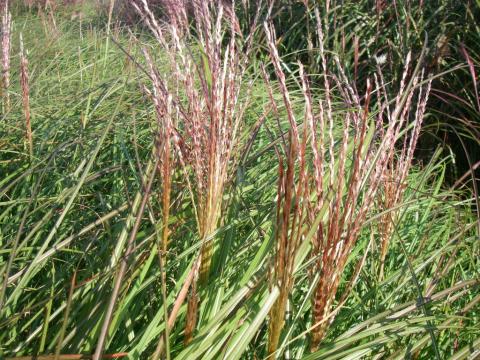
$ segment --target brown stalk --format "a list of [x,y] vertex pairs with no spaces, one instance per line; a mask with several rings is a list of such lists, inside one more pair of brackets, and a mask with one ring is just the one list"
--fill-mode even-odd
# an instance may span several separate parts
[[[45,355],[31,356],[9,357],[5,358],[5,360],[56,360],[54,359],[63,360],[82,360],[93,359],[92,355],[86,354],[61,354],[56,357],[56,355]],[[101,359],[118,359],[123,358],[128,356],[128,353],[117,353],[113,354],[106,354],[102,355]]]
[[[198,258],[194,263],[191,270],[189,272],[175,301],[172,309],[169,316],[167,326],[170,330],[174,325],[176,321],[179,311],[184,302],[187,297],[189,288],[194,281],[198,272],[200,262]],[[154,359],[158,359],[162,353],[165,343],[164,337],[160,337],[158,344],[153,356]]]
[[186,346],[191,342],[193,338],[193,334],[196,326],[198,314],[199,299],[197,291],[197,286],[195,280],[192,284],[190,292],[188,299],[186,321],[184,333],[184,342]]
[[[270,315],[268,343],[268,353],[272,354],[276,351],[284,323],[286,307],[291,287],[293,284],[293,262],[295,250],[295,233],[290,231],[290,224],[292,213],[292,202],[294,202],[294,179],[298,154],[297,144],[291,140],[287,161],[287,168],[285,173],[283,163],[279,158],[279,173],[277,209],[276,232],[276,240],[277,246],[272,275],[272,283],[279,286],[280,293],[271,310]],[[294,136],[290,132],[290,140]],[[298,210],[297,203],[293,207]]]
[[[308,174],[306,168],[307,127],[304,125],[302,136],[300,137],[284,74],[281,68],[280,59],[274,40],[275,36],[273,27],[265,25],[265,29],[271,57],[275,72],[279,80],[280,88],[290,127],[286,158],[286,171],[285,171],[282,159],[278,151],[279,163],[279,179],[277,193],[276,229],[275,233],[276,248],[271,279],[271,283],[279,288],[280,293],[270,312],[270,316],[267,349],[269,355],[276,352],[281,334],[285,321],[286,308],[290,292],[294,284],[294,261],[301,239],[305,234],[306,206],[308,195]],[[278,108],[271,93],[271,87],[266,74],[264,76],[269,92],[273,108],[278,117]]]

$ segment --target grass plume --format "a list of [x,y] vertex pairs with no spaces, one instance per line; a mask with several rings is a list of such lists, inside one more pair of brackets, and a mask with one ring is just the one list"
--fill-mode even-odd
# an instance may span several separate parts
[[[384,110],[389,106],[388,98],[383,99],[382,89],[377,87],[378,100],[375,106],[381,110],[378,116],[378,131],[374,134],[376,125],[372,118],[370,104],[373,90],[369,79],[363,97],[356,93],[337,57],[330,60],[331,68],[324,49],[324,38],[320,18],[317,13],[318,30],[324,94],[316,106],[303,65],[299,65],[304,107],[303,131],[299,131],[280,58],[276,49],[274,31],[267,26],[266,31],[272,60],[290,127],[287,155],[287,170],[284,174],[284,163],[280,160],[277,212],[277,248],[273,267],[274,283],[281,289],[279,298],[271,311],[270,320],[268,354],[276,352],[284,321],[286,301],[293,284],[293,266],[300,240],[306,236],[308,230],[313,231],[312,256],[314,262],[312,273],[319,276],[312,300],[312,320],[311,347],[314,352],[324,336],[329,323],[334,319],[331,313],[347,260],[364,227],[365,218],[372,213],[374,202],[385,173],[391,169],[391,160],[395,153],[396,145],[404,129],[410,126],[410,111],[417,84],[423,80],[423,76],[415,73],[409,86],[405,85],[410,68],[410,57],[407,57],[403,79],[392,110]],[[402,183],[408,173],[421,126],[429,91],[429,86],[420,89],[410,137],[404,136],[403,148],[394,176]],[[346,110],[340,111],[333,105],[338,94]],[[394,203],[388,206],[399,205],[401,191],[397,190]],[[307,142],[311,148],[312,159],[306,159]],[[348,296],[348,289],[343,293],[342,298]]]
[[9,0],[4,0],[1,5],[2,7],[1,11],[2,22],[1,26],[2,38],[2,85],[1,87],[4,104],[4,112],[8,112],[10,109],[10,96],[9,92],[10,84],[10,63],[11,41],[11,37],[12,17],[9,11]]
[[[148,55],[147,60],[156,91],[153,96],[156,109],[161,104],[170,103],[169,107],[159,117],[167,120],[170,133],[175,133],[174,150],[181,166],[186,180],[184,184],[190,194],[199,238],[202,244],[200,256],[199,283],[204,284],[208,281],[214,246],[213,237],[218,227],[222,217],[223,196],[229,176],[238,160],[239,133],[244,125],[244,115],[248,104],[249,84],[244,78],[247,63],[246,59],[249,49],[239,49],[238,40],[240,36],[237,19],[233,8],[222,1],[210,1],[201,2],[178,2],[166,1],[162,3],[168,15],[168,20],[164,25],[160,25],[146,1],[138,1],[135,6],[148,26],[166,56],[169,77],[162,77]],[[192,286],[185,338],[188,343],[195,327],[198,297],[196,286]],[[188,11],[193,12],[195,38],[188,22],[187,15]]]

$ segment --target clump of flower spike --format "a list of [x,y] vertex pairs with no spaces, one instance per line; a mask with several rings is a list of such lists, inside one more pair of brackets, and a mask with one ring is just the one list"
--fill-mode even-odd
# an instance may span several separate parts
[[[347,259],[364,227],[365,219],[370,213],[401,134],[409,125],[409,115],[419,78],[415,73],[411,86],[406,86],[406,77],[410,67],[410,54],[407,59],[403,78],[394,107],[388,114],[383,127],[374,135],[376,125],[370,114],[372,88],[371,82],[367,80],[367,88],[362,100],[349,81],[338,59],[333,57],[334,66],[330,70],[323,45],[324,37],[319,14],[316,10],[318,39],[321,59],[324,91],[316,107],[309,85],[309,81],[300,63],[300,74],[304,103],[304,120],[301,132],[295,118],[280,59],[276,49],[273,29],[267,26],[266,30],[271,58],[278,81],[290,129],[287,156],[287,171],[280,157],[276,229],[277,246],[272,272],[272,284],[280,289],[280,294],[270,313],[268,354],[276,353],[284,322],[287,300],[294,283],[294,261],[302,239],[313,233],[311,254],[314,265],[311,270],[312,279],[319,279],[314,286],[312,308],[311,349],[316,350],[340,306],[333,308]],[[413,128],[408,142],[404,141],[404,145],[396,175],[402,180],[407,175],[421,126],[430,85],[418,92]],[[354,275],[340,298],[340,305],[344,301],[357,278],[365,259],[366,252],[355,268]],[[389,101],[380,88],[376,92],[384,96],[376,105],[380,110],[381,117]],[[341,112],[334,109],[334,87],[344,104]],[[272,109],[279,108],[271,94]]]
[[[195,277],[204,285],[208,280],[214,248],[212,239],[221,221],[224,190],[231,170],[238,161],[237,151],[240,134],[252,84],[244,80],[249,49],[249,42],[244,49],[239,48],[238,40],[241,35],[233,5],[220,0],[196,1],[161,1],[169,20],[160,26],[145,0],[139,0],[134,5],[151,31],[167,58],[168,76],[160,76],[150,56],[147,60],[156,91],[153,95],[155,105],[170,103],[168,107],[162,106],[162,122],[168,121],[173,127],[172,149],[184,173],[186,185],[192,199],[192,206],[197,226],[198,236],[202,243],[199,270]],[[198,297],[195,284],[191,289],[185,336],[185,342],[190,342],[195,327]],[[195,38],[191,35],[188,15],[193,15],[193,25],[195,29]]]
[[[399,153],[392,153],[382,174],[382,179],[378,199],[379,207],[383,214],[378,225],[380,238],[380,279],[384,278],[384,267],[389,245],[398,216],[399,212],[399,206],[402,202],[406,188],[405,183],[412,164],[414,152],[419,138],[428,97],[430,92],[431,82],[428,82],[426,88],[421,87],[418,94],[416,107],[413,104],[413,92],[409,93],[403,106],[403,111],[400,116],[404,118],[408,119],[411,113],[411,109],[415,108],[414,121],[413,127],[410,131],[406,131],[403,137],[403,141],[399,147]],[[389,100],[384,79],[379,64],[377,74],[375,77],[376,88],[381,96],[378,97],[380,111],[377,118],[377,127],[381,137],[384,132],[383,122],[389,122],[392,116],[397,116],[402,99],[402,96],[405,89],[406,76],[410,63],[410,53],[406,62],[406,67],[400,87],[400,90],[395,100],[395,103],[392,110]],[[413,84],[415,87],[417,83],[423,81],[424,75],[422,70],[421,76],[413,78]]]

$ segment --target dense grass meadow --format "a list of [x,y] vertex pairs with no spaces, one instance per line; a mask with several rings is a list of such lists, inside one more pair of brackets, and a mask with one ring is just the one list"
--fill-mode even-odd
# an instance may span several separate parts
[[207,0],[1,1],[0,188],[0,359],[330,359],[480,359],[480,23],[480,1],[284,0]]

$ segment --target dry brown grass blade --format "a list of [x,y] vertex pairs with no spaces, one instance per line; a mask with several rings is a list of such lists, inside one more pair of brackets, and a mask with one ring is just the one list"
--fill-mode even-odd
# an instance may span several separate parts
[[[92,359],[94,356],[87,354],[61,354],[57,357],[54,355],[45,355],[31,356],[9,357],[5,358],[5,360],[52,360],[56,359],[61,360],[83,360]],[[128,356],[128,353],[117,353],[113,354],[104,354],[101,359],[120,359]]]
[[195,328],[197,321],[199,300],[195,281],[194,283],[193,281],[190,293],[188,298],[187,311],[187,315],[185,328],[184,335],[184,344],[187,345],[192,341]]
[[[280,154],[277,150],[277,155],[279,159],[279,175],[277,195],[276,229],[275,233],[276,247],[271,282],[280,289],[280,293],[270,312],[270,318],[267,350],[269,355],[276,352],[281,334],[285,321],[285,314],[289,294],[294,284],[294,262],[297,251],[302,238],[305,234],[306,209],[309,195],[308,182],[308,175],[306,165],[307,131],[307,126],[303,126],[303,131],[300,135],[286,83],[286,78],[281,66],[281,61],[275,43],[275,36],[273,28],[265,23],[265,30],[270,51],[270,55],[276,75],[279,80],[280,90],[290,126],[288,142],[284,140],[286,149],[286,170]],[[276,115],[278,117],[278,107],[271,92],[269,97]],[[271,88],[267,77],[264,73],[264,77],[270,92]],[[311,108],[311,101],[307,101],[307,109]]]
[[[198,272],[200,262],[200,258],[197,258],[182,285],[182,287],[175,301],[172,309],[168,318],[168,329],[173,328],[177,318],[179,310],[185,301],[187,297],[189,289],[192,284],[196,279]],[[161,336],[158,341],[156,349],[152,357],[154,359],[158,359],[163,352],[165,344],[165,340],[163,336]]]
[[299,214],[299,209],[298,198],[295,198],[295,174],[298,151],[296,142],[292,140],[293,135],[291,131],[290,136],[290,145],[287,160],[286,172],[280,157],[278,188],[277,193],[278,194],[276,224],[276,249],[271,282],[279,287],[280,293],[270,312],[270,316],[268,340],[268,353],[272,354],[276,351],[284,323],[285,314],[288,296],[293,285],[293,266],[296,250],[296,233],[291,230],[292,212]]

